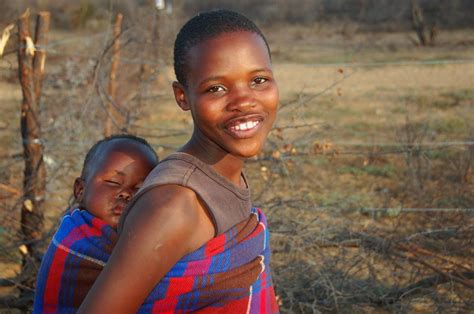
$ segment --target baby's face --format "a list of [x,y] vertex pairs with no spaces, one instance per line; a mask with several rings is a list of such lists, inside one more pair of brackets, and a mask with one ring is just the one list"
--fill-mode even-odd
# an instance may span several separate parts
[[93,215],[100,218],[113,227],[117,227],[120,217],[128,202],[141,186],[145,178],[154,166],[154,158],[148,150],[143,147],[139,147],[130,145],[126,147],[124,143],[110,148],[104,151],[105,156],[98,163],[89,177],[84,180],[82,189],[77,197],[80,204]]

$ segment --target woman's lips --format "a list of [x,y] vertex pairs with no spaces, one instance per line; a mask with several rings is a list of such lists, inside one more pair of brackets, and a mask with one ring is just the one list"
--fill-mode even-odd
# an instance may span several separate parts
[[251,116],[246,116],[233,119],[225,125],[225,129],[227,133],[236,138],[241,139],[245,138],[249,138],[253,136],[258,132],[262,125],[264,118],[260,115],[249,115]]

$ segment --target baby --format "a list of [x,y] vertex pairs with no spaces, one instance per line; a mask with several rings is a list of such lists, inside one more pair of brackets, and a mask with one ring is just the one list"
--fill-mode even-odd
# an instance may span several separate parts
[[127,204],[141,186],[145,178],[158,162],[158,157],[153,149],[144,139],[130,135],[116,135],[97,142],[88,152],[85,159],[81,175],[74,183],[75,206],[65,214],[43,258],[38,275],[34,307],[34,313],[53,313],[76,312],[95,280],[98,276],[108,259],[117,239],[116,229],[121,215]]

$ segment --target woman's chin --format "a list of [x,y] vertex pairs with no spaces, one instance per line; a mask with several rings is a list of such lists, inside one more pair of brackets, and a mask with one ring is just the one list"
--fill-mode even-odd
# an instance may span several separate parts
[[248,147],[244,149],[235,150],[235,151],[231,153],[236,156],[244,159],[248,159],[257,156],[261,151],[261,146],[256,146],[258,147]]

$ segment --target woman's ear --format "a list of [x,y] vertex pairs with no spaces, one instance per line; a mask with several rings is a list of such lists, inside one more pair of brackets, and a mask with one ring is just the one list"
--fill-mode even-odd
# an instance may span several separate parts
[[176,81],[174,81],[172,85],[174,93],[175,99],[179,107],[184,111],[189,111],[190,107],[186,97],[185,90],[184,86],[180,83]]
[[85,181],[81,178],[79,177],[75,179],[74,184],[73,190],[75,201],[73,202],[78,203],[82,203],[84,195],[85,183]]

